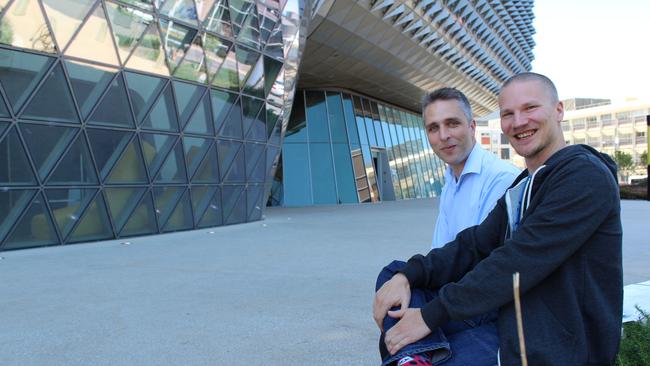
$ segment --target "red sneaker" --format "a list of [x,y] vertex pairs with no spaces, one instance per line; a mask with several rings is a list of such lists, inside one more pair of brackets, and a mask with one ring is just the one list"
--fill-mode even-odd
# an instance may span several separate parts
[[398,361],[397,366],[432,366],[431,359],[424,354],[417,354],[410,356],[406,356]]

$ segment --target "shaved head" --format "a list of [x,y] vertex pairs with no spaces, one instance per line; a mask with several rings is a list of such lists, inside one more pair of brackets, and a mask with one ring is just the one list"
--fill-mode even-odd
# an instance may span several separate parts
[[551,101],[555,103],[559,101],[557,90],[553,82],[547,77],[541,74],[530,72],[525,72],[513,76],[506,81],[503,85],[501,89],[502,90],[506,88],[509,85],[516,82],[531,81],[537,81],[541,82],[544,86],[546,91],[550,97]]

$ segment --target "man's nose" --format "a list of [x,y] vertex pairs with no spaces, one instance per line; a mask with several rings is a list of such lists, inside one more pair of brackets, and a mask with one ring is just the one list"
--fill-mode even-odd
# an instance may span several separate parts
[[445,127],[441,127],[439,131],[440,135],[440,139],[442,140],[446,140],[450,137],[448,129]]
[[515,112],[513,117],[514,117],[513,123],[513,127],[517,128],[518,127],[524,126],[527,122],[527,119],[524,114],[519,112]]

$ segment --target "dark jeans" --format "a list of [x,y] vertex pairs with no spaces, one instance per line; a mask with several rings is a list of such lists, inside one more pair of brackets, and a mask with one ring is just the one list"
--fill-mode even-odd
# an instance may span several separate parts
[[[420,340],[404,347],[393,356],[389,354],[384,342],[384,333],[380,335],[379,347],[382,360],[382,366],[390,365],[405,356],[423,353],[430,353],[433,357],[433,364],[447,366],[492,366],[497,364],[498,336],[496,326],[496,311],[484,315],[461,321],[451,321],[437,329],[432,330],[431,334]],[[437,291],[412,288],[409,308],[420,308],[437,296]],[[393,261],[381,271],[377,279],[376,291],[407,263],[400,261]],[[385,332],[400,320],[386,316],[383,324]],[[398,310],[397,306],[391,310]]]

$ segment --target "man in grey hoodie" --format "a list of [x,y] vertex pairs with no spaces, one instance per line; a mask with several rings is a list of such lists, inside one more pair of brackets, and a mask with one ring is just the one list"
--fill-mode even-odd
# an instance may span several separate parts
[[492,364],[511,365],[519,364],[520,356],[512,287],[512,274],[519,271],[521,278],[521,297],[527,356],[530,365],[605,365],[614,363],[619,344],[622,310],[622,233],[616,167],[611,158],[585,145],[566,146],[561,127],[564,109],[553,83],[544,75],[524,72],[509,79],[501,89],[499,101],[502,130],[518,154],[525,158],[527,168],[499,200],[493,210],[481,224],[464,230],[450,243],[423,256],[417,254],[378,285],[372,313],[381,331],[385,348],[381,354],[385,365],[406,354],[423,353],[432,355],[433,361],[445,365],[456,365],[460,356],[479,359],[481,350],[465,343],[458,349],[445,333],[445,326],[452,321],[465,320],[498,308],[498,357]]

